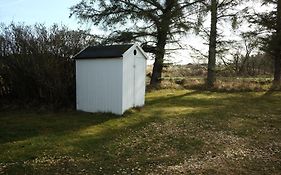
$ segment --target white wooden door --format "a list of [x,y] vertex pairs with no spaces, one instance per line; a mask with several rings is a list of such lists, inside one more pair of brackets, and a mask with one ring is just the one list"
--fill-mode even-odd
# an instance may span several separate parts
[[137,54],[134,58],[134,105],[135,107],[139,106],[143,106],[144,104],[145,86],[145,85],[146,61],[143,57],[142,55]]

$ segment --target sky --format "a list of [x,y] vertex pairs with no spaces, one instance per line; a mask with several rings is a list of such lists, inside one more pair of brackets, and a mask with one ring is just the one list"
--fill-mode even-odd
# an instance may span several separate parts
[[75,18],[69,18],[70,12],[69,8],[74,5],[80,2],[80,0],[0,0],[0,22],[4,22],[6,25],[12,22],[24,22],[25,24],[32,25],[36,23],[42,23],[48,26],[52,25],[53,23],[64,24],[68,26],[73,29],[79,28],[80,26]]
[[[10,24],[12,22],[18,22],[23,23],[28,25],[32,25],[36,23],[42,23],[46,25],[46,26],[50,26],[55,23],[65,25],[72,29],[89,29],[96,34],[101,34],[104,32],[97,27],[89,24],[79,24],[77,19],[73,17],[69,19],[70,11],[70,7],[80,2],[82,0],[0,0],[0,23]],[[180,64],[186,64],[192,62],[197,62],[189,56],[191,55],[190,50],[181,50],[176,52],[169,56],[172,58],[173,62]],[[202,43],[205,41],[198,37],[192,35],[183,38],[183,44],[190,45],[205,52],[207,51],[208,47]],[[150,61],[149,64],[153,63],[153,61]],[[227,29],[228,27],[221,26]]]
[[[12,22],[19,23],[17,22],[23,23],[28,25],[32,25],[36,23],[42,23],[46,25],[46,26],[50,26],[55,23],[59,24],[63,24],[67,26],[72,29],[86,29],[91,28],[93,32],[98,33],[103,33],[98,27],[92,26],[85,24],[83,25],[78,23],[78,20],[73,17],[69,19],[70,11],[70,7],[80,2],[82,0],[0,0],[0,23],[9,24]],[[186,58],[186,51],[180,51],[172,54],[174,62],[181,63],[185,63],[192,62],[192,60]],[[149,61],[149,65],[153,63],[153,61]],[[194,38],[191,39],[194,41]]]

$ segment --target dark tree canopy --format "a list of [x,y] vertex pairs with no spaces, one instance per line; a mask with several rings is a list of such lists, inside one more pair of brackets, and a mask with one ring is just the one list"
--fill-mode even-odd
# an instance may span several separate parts
[[195,27],[197,23],[192,16],[193,15],[200,12],[199,6],[195,6],[203,0],[144,0],[140,1],[136,0],[83,0],[79,3],[71,8],[71,16],[74,15],[83,22],[90,22],[103,27],[108,30],[112,31],[112,35],[108,37],[108,40],[113,40],[113,42],[125,42],[140,41],[142,44],[145,50],[155,54],[155,61],[152,75],[151,84],[154,85],[160,83],[163,66],[166,45],[172,43],[178,42],[178,37],[185,33],[190,29]]
[[249,21],[254,24],[257,24],[259,28],[253,33],[260,37],[262,41],[262,50],[263,50],[270,55],[274,60],[274,65],[275,69],[274,74],[274,84],[278,89],[281,85],[281,0],[263,0],[263,5],[270,5],[274,6],[273,10],[268,12],[250,14]]

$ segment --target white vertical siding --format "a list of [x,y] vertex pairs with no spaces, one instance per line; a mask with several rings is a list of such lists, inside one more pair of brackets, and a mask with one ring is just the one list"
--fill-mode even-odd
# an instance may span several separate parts
[[[132,107],[143,106],[145,101],[145,84],[146,62],[146,57],[136,45],[134,45],[124,53],[123,58],[90,59],[80,59],[76,60],[76,82],[77,104],[77,109],[88,112],[110,112],[121,115],[128,109]],[[134,50],[137,50],[137,55],[134,55]]]
[[76,60],[76,81],[77,103],[77,109],[80,110],[90,112],[111,112],[117,114],[122,114],[122,71],[122,58],[116,59],[86,59]]
[[[129,50],[124,53],[123,64],[123,111],[124,111],[132,107],[142,106],[144,105],[145,97],[145,85],[146,63],[146,59],[144,55],[141,52],[136,45],[133,45]],[[137,50],[137,54],[135,56],[134,54],[134,50]]]
[[134,60],[133,56],[134,56],[133,52],[135,47],[133,46],[132,48],[127,51],[124,55],[123,60],[123,108],[123,112],[130,108],[134,106],[134,67]]
[[143,55],[139,54],[141,55],[137,55],[134,59],[135,59],[135,76],[136,74],[135,83],[135,97],[134,95],[135,101],[135,106],[143,106],[145,102],[145,90],[146,84],[145,80],[146,74],[146,60]]

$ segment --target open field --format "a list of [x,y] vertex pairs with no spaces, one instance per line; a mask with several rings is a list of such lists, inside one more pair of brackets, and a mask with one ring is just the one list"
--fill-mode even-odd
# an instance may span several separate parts
[[247,92],[225,93],[183,90],[161,90],[148,93],[146,98],[147,102],[145,108],[128,111],[123,117],[106,114],[91,114],[79,112],[49,113],[44,112],[10,111],[0,112],[0,174],[183,174],[281,174],[281,92],[266,93],[262,92]]
[[[217,81],[216,81],[214,86],[211,91],[222,92],[262,92],[270,90],[272,87],[272,78],[258,77],[260,78],[246,77],[217,77]],[[161,88],[164,89],[185,89],[202,90],[206,90],[207,88],[205,84],[205,78],[201,77],[165,77],[167,78],[163,78],[163,80],[161,83]]]

